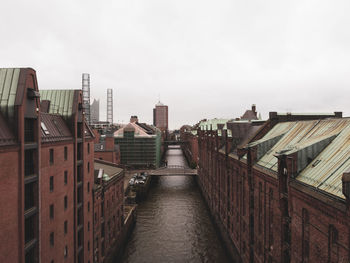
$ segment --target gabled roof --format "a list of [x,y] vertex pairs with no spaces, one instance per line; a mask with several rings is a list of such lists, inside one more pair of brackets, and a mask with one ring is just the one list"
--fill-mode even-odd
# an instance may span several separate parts
[[241,120],[258,120],[257,113],[251,110],[246,110],[246,111],[243,115],[242,117],[241,115]]
[[80,90],[65,89],[67,90],[41,90],[40,93],[41,100],[49,100],[50,102],[49,113],[55,114],[59,114],[60,115],[66,119],[68,119],[75,113],[77,105],[74,103],[77,103]]
[[145,130],[138,125],[134,122],[132,122],[121,128],[114,133],[114,137],[123,137],[124,135],[124,131],[133,131],[135,137],[152,137],[155,135],[151,135],[147,134],[146,130]]

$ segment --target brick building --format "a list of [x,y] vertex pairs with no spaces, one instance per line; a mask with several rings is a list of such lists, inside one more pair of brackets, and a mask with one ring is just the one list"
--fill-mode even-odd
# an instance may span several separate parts
[[94,253],[94,262],[104,262],[105,258],[112,253],[114,248],[118,246],[122,237],[122,229],[124,222],[124,208],[123,204],[124,198],[124,170],[119,168],[115,164],[101,160],[95,159],[95,181],[93,190],[94,202],[94,245],[93,249]]
[[349,153],[350,127],[350,119],[341,118],[341,113],[319,115],[270,113],[270,118],[266,123],[234,121],[227,123],[227,131],[199,130],[199,171],[198,182],[212,214],[232,251],[237,251],[242,262],[349,262],[350,231],[349,208],[350,180],[348,171],[350,163]]
[[187,125],[185,125],[180,128],[180,140],[184,142],[181,146],[183,152],[190,166],[194,168],[197,166],[198,162],[198,142],[197,129],[194,127]]
[[155,107],[153,110],[153,125],[159,129],[161,131],[163,140],[166,140],[168,136],[168,107],[169,106],[165,105],[159,101],[155,106]]
[[120,149],[119,145],[115,144],[115,140],[113,134],[106,134],[102,135],[97,131],[99,130],[94,129],[93,131],[95,135],[94,148],[94,155],[96,159],[103,160],[116,164],[120,164],[121,160]]
[[55,90],[39,91],[35,71],[29,68],[6,68],[0,70],[0,181],[0,199],[2,204],[0,208],[0,243],[0,262],[6,262],[10,259],[14,262],[93,262],[92,246],[93,242],[92,217],[92,189],[94,181],[93,163],[94,157],[93,134],[85,122],[82,104],[82,95],[80,90]]

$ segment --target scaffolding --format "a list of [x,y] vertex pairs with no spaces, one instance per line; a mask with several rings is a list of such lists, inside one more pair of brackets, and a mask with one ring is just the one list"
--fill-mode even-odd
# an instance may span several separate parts
[[90,107],[90,75],[87,73],[83,73],[82,76],[82,83],[83,101],[83,108],[85,113],[85,117],[88,124],[91,124]]
[[111,89],[107,89],[107,122],[110,122],[108,123],[113,124],[113,90]]

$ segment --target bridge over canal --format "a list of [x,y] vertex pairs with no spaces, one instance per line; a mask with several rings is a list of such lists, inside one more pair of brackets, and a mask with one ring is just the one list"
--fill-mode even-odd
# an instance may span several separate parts
[[150,175],[159,176],[196,176],[197,174],[197,170],[195,169],[191,169],[187,167],[179,165],[169,165],[150,171],[149,173]]

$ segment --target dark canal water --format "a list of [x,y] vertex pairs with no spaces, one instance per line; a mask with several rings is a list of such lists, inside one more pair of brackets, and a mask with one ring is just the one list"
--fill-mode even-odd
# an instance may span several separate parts
[[[125,250],[122,261],[124,263],[147,262],[152,262],[156,263],[161,262],[216,262],[221,263],[230,262],[217,235],[194,178],[185,176],[163,176],[156,180],[151,189],[146,200],[141,203],[138,207],[138,212],[137,223],[128,243]],[[168,165],[187,165],[180,148],[170,148],[167,154]]]

